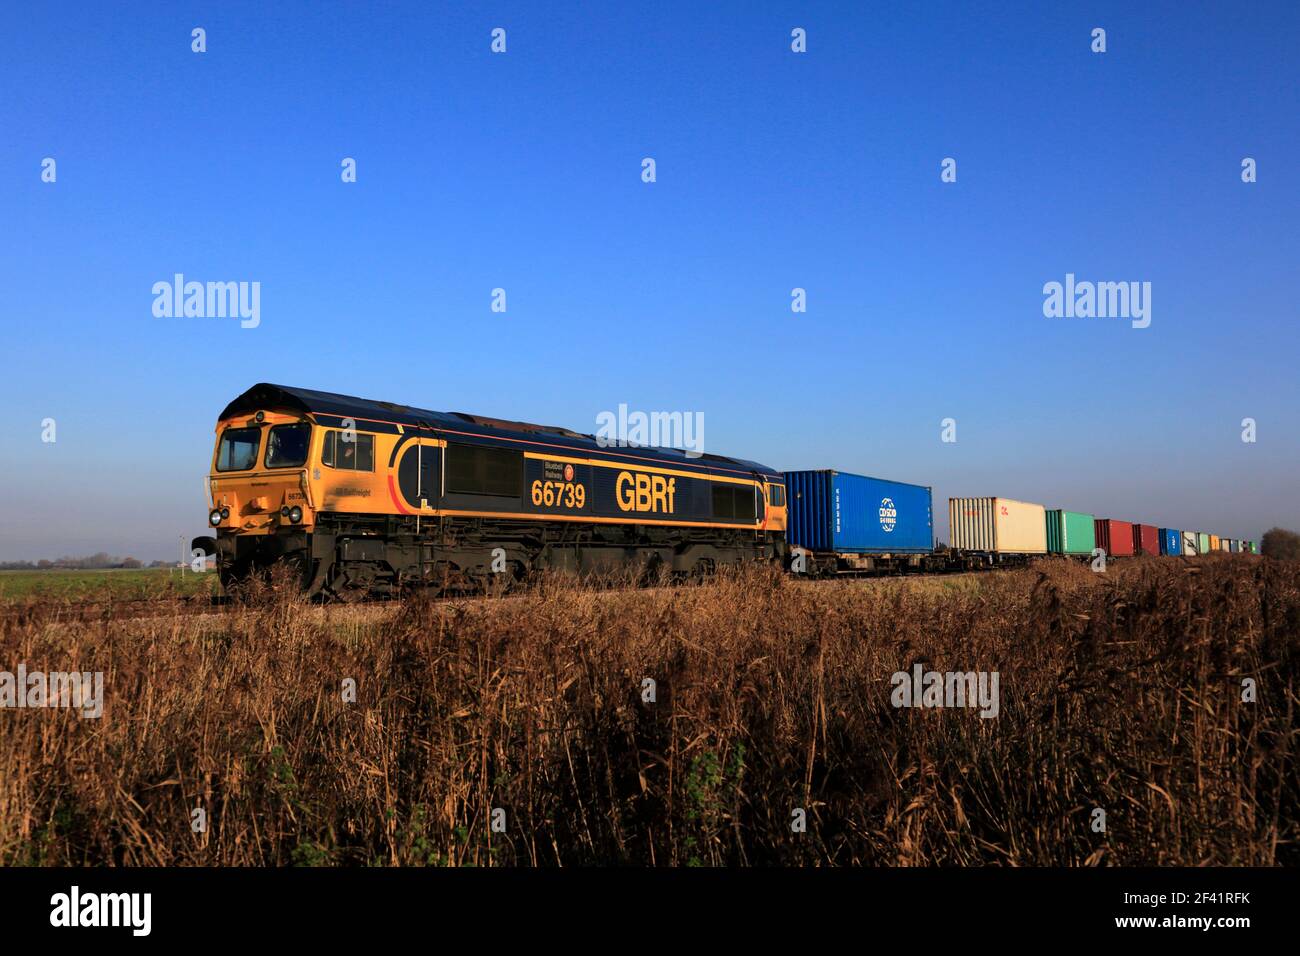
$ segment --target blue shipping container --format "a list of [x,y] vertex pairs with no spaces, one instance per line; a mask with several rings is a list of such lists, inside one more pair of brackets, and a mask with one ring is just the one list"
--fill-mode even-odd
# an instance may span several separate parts
[[1159,529],[1160,543],[1160,553],[1163,555],[1182,555],[1182,535],[1179,530],[1163,528]]
[[914,554],[930,552],[933,548],[932,494],[929,487],[891,481],[827,470],[785,472],[788,512],[787,539],[792,546],[800,546],[813,552]]

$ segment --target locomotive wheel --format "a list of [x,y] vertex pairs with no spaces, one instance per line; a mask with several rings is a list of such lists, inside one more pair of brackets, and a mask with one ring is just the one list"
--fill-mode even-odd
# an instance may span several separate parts
[[369,595],[374,582],[374,572],[368,568],[339,568],[335,565],[328,577],[328,582],[320,592],[330,600],[346,603],[355,603],[365,600]]

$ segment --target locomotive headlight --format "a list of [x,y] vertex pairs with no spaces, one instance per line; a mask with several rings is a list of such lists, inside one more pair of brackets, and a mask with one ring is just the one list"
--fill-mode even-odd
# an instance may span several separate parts
[[289,520],[294,524],[301,522],[303,515],[301,507],[297,506],[294,506],[289,509]]
[[284,506],[280,509],[280,513],[282,517],[288,518],[290,514],[290,510],[288,506]]
[[228,519],[230,515],[230,511],[228,507],[222,507],[220,511],[222,519]]
[[209,521],[212,526],[216,526],[219,525],[222,519],[222,514],[220,509],[214,509],[210,512]]

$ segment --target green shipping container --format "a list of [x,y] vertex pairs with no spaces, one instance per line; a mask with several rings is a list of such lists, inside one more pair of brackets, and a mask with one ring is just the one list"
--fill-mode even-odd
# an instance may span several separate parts
[[1048,553],[1069,554],[1091,554],[1095,547],[1095,528],[1093,515],[1060,510],[1047,510],[1046,515]]
[[1204,555],[1210,553],[1210,534],[1197,532],[1198,554]]

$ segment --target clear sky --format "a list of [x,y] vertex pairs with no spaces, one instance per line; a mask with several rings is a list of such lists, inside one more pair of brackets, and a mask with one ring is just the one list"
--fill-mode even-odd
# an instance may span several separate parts
[[[239,392],[261,380],[595,431],[597,414],[619,407],[705,413],[707,450],[786,468],[830,467],[934,486],[938,535],[945,538],[948,495],[1004,495],[1114,517],[1256,539],[1273,524],[1300,528],[1300,274],[1296,228],[1300,209],[1300,5],[1207,3],[268,3],[8,4],[0,33],[0,275],[5,293],[0,430],[0,560],[94,552],[166,558],[206,526],[203,489],[217,413]],[[178,273],[195,280],[260,282],[260,326],[246,329],[232,318],[155,318],[152,285]],[[1078,280],[1151,282],[1151,320],[1045,318],[1043,285]],[[206,29],[207,53],[192,53],[192,28]],[[791,312],[793,288],[807,289],[807,312]],[[957,442],[941,442],[942,419],[956,419]],[[1106,53],[1091,52],[1093,27],[1106,29]],[[806,29],[807,53],[791,51],[793,28]],[[941,161],[956,159],[957,182],[941,182]],[[1243,158],[1257,161],[1257,183],[1242,183]],[[506,289],[507,312],[491,311],[492,289]],[[356,159],[357,182],[341,181],[343,158]],[[1257,420],[1257,442],[1240,440],[1245,417]],[[489,49],[495,27],[506,29],[506,53]],[[41,441],[44,418],[56,419],[57,442]],[[657,182],[642,182],[643,158],[655,159]],[[44,158],[56,160],[56,182],[41,181]]]

